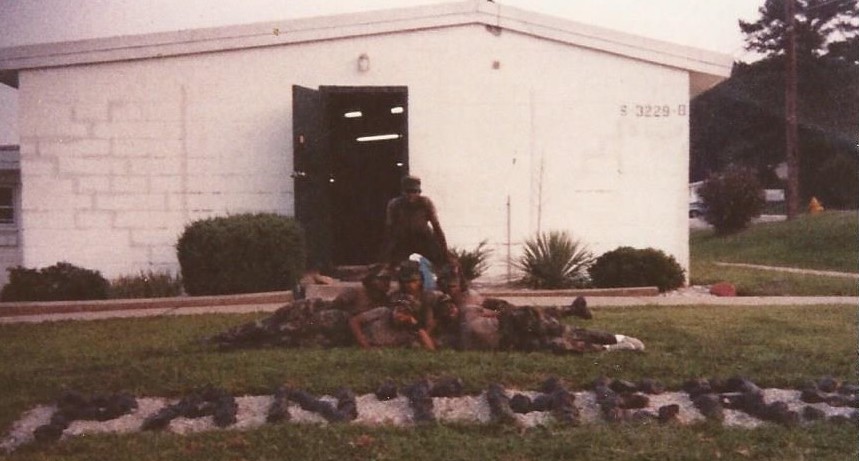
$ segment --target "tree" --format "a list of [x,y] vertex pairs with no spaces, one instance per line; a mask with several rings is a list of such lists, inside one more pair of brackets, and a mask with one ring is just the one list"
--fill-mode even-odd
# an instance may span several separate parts
[[[690,116],[690,181],[700,181],[733,165],[751,167],[766,188],[781,188],[785,185],[776,177],[774,170],[785,158],[784,101],[784,62],[777,57],[748,64],[736,64],[731,77],[692,101]],[[828,207],[855,208],[858,204],[852,193],[859,185],[859,177],[854,169],[839,173],[836,165],[859,165],[859,147],[857,143],[856,121],[859,117],[859,65],[826,56],[798,66],[799,146],[801,152],[799,185],[800,199],[804,201],[815,195]]]
[[[838,173],[841,167],[859,164],[859,148],[857,144],[855,122],[859,117],[859,11],[856,0],[794,0],[797,47],[797,111],[799,159],[798,195],[800,200],[807,200],[812,196],[827,196],[827,204],[840,207],[857,207],[857,199],[849,196],[859,185],[859,175]],[[784,187],[773,171],[786,157],[785,119],[785,88],[786,66],[784,49],[787,41],[785,0],[766,0],[759,10],[761,17],[755,22],[740,21],[740,28],[746,35],[746,48],[767,55],[753,64],[735,63],[731,78],[693,100],[691,105],[690,126],[691,161],[690,180],[697,181],[731,166],[746,166],[755,170],[765,187]]]
[[828,45],[828,56],[834,59],[839,59],[854,64],[859,64],[859,35],[856,35],[843,41],[835,42]]
[[[797,56],[799,60],[814,58],[826,54],[832,44],[846,42],[856,35],[859,30],[857,7],[857,0],[794,0]],[[761,16],[758,20],[753,22],[739,21],[739,27],[746,36],[746,49],[769,56],[784,55],[788,39],[785,0],[766,0],[758,10]]]

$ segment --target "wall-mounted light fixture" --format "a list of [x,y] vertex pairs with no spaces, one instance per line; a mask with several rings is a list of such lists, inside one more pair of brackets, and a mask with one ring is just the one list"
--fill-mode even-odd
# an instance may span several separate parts
[[370,67],[370,58],[366,53],[362,53],[358,58],[357,63],[357,67],[360,72],[365,72],[369,71]]

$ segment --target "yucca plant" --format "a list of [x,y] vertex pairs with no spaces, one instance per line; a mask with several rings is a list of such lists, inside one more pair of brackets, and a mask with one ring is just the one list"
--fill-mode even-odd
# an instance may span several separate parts
[[548,289],[583,287],[588,284],[587,267],[593,262],[593,255],[580,241],[573,239],[566,231],[552,231],[547,233],[538,233],[535,237],[525,241],[523,255],[515,262],[515,266],[523,273],[520,283],[531,288]]
[[484,239],[479,243],[475,249],[471,250],[460,249],[452,246],[451,251],[458,260],[463,275],[470,281],[476,279],[486,272],[489,264],[488,259],[493,251],[487,247],[488,241]]

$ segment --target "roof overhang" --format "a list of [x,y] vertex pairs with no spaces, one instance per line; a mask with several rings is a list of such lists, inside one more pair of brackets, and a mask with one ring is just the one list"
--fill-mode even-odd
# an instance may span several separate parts
[[282,45],[466,25],[483,25],[498,31],[509,30],[533,36],[683,70],[690,72],[690,98],[730,76],[732,58],[727,55],[628,34],[481,0],[468,0],[457,2],[415,7],[252,24],[114,37],[56,43],[20,46],[0,49],[0,82],[17,88],[17,73],[21,70],[143,59]]

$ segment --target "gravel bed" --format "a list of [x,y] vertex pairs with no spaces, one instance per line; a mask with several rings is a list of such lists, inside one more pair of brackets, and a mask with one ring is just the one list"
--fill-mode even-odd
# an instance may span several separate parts
[[[177,401],[154,397],[137,398],[138,407],[129,413],[104,422],[75,420],[62,433],[62,439],[100,433],[128,433],[140,431],[145,419]],[[381,402],[374,394],[356,395],[357,417],[349,423],[370,426],[389,425],[406,426],[415,424],[409,400],[403,395]],[[483,424],[492,421],[492,416],[485,392],[478,395],[433,398],[433,415],[438,422]],[[0,451],[10,452],[20,445],[34,442],[34,429],[48,423],[57,410],[56,406],[40,405],[24,413],[0,442]],[[267,424],[266,417],[274,399],[272,395],[236,397],[237,408],[236,422],[225,430],[251,430]],[[686,392],[665,392],[649,396],[649,405],[640,411],[656,416],[660,407],[675,404],[680,408],[675,423],[690,424],[705,421],[705,417],[693,404]],[[827,418],[836,417],[850,418],[856,410],[850,406],[838,407],[823,403],[808,404],[800,400],[801,391],[781,389],[763,389],[765,403],[784,401],[790,409],[801,413],[808,405],[821,410]],[[579,411],[580,425],[608,424],[598,404],[594,391],[572,392],[575,397],[574,404]],[[164,430],[179,434],[218,430],[211,415],[197,418],[176,417]],[[740,410],[724,409],[723,425],[751,429],[767,423]],[[288,406],[289,418],[284,424],[330,424],[322,415],[305,410],[290,402]],[[550,411],[532,411],[525,414],[515,414],[514,425],[527,428],[553,423],[554,419]],[[541,393],[527,390],[504,389],[508,399],[519,393],[532,399]],[[330,396],[321,396],[320,400],[337,405],[337,400]],[[804,419],[800,419],[800,425],[809,423]]]

